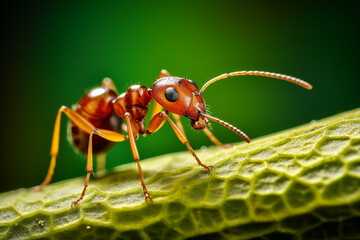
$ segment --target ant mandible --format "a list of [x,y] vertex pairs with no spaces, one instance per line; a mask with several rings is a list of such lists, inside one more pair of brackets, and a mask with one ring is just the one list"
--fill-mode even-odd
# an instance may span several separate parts
[[[65,113],[70,119],[70,129],[69,133],[74,147],[81,152],[87,155],[87,172],[83,190],[80,197],[71,204],[75,207],[84,197],[93,168],[93,154],[97,155],[108,151],[116,142],[129,141],[133,157],[137,165],[143,190],[146,201],[151,198],[147,190],[141,166],[139,162],[140,158],[135,141],[140,135],[150,135],[160,129],[167,119],[180,142],[184,143],[199,165],[208,170],[214,169],[214,167],[205,165],[199,159],[187,140],[180,119],[180,115],[189,118],[192,126],[195,130],[203,130],[213,143],[222,147],[226,147],[230,145],[223,145],[206,127],[211,128],[208,119],[215,121],[233,131],[249,143],[249,137],[239,129],[228,123],[207,114],[205,103],[201,95],[208,86],[219,80],[234,76],[252,75],[276,78],[294,83],[308,89],[312,89],[311,85],[303,80],[285,75],[259,71],[240,71],[222,74],[210,80],[199,90],[196,84],[192,80],[171,76],[166,70],[162,70],[153,85],[149,89],[142,85],[132,85],[122,94],[118,95],[116,88],[111,79],[106,78],[102,81],[102,85],[87,92],[72,109],[62,105],[58,112],[55,123],[51,147],[51,161],[47,175],[42,184],[33,189],[40,190],[51,182],[54,171],[59,148],[59,138],[61,114]],[[146,130],[144,119],[148,112],[148,108],[153,98],[155,101],[149,125]],[[173,115],[175,122],[169,117],[169,112]],[[127,124],[121,123],[124,118]],[[122,129],[127,135],[121,134]]]

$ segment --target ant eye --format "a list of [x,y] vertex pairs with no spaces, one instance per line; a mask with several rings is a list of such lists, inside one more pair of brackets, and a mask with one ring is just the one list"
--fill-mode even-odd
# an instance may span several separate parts
[[165,96],[168,101],[173,102],[177,101],[179,96],[179,95],[176,89],[172,87],[170,87],[166,89],[165,92]]
[[187,80],[190,82],[198,89],[198,87],[196,83],[192,80]]

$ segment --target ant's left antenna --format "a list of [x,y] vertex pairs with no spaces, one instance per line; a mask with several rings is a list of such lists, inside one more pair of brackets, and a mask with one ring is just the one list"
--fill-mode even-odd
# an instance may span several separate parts
[[232,125],[224,121],[212,116],[202,113],[199,114],[203,117],[204,117],[208,118],[222,125],[231,130],[243,138],[246,142],[250,143],[250,138],[243,132],[239,129]]
[[229,77],[238,76],[252,75],[268,77],[273,78],[275,78],[291,82],[303,87],[307,89],[312,89],[312,85],[300,79],[293,77],[281,74],[267,72],[261,71],[235,71],[237,72],[226,73],[216,77],[206,82],[199,92],[200,96],[204,90],[210,85],[215,82]]

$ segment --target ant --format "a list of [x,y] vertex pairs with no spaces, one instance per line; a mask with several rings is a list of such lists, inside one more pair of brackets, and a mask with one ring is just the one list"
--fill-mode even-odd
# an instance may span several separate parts
[[[199,159],[187,140],[180,119],[180,115],[190,119],[192,128],[196,130],[203,130],[213,143],[224,148],[230,147],[232,145],[223,145],[206,127],[211,128],[208,119],[215,121],[233,131],[249,143],[249,137],[239,129],[228,123],[206,113],[206,105],[201,95],[209,85],[226,78],[236,76],[252,75],[276,78],[294,83],[308,89],[313,89],[310,84],[300,79],[285,75],[259,71],[240,71],[222,74],[210,80],[199,90],[194,81],[184,78],[171,76],[168,71],[162,70],[150,89],[140,85],[132,85],[123,93],[119,95],[115,86],[110,78],[106,78],[102,81],[102,85],[87,92],[72,109],[64,106],[59,109],[56,117],[51,147],[51,161],[47,175],[42,184],[33,189],[40,190],[51,182],[59,149],[59,137],[61,116],[64,112],[69,118],[69,134],[75,148],[82,153],[87,155],[87,172],[83,190],[80,197],[72,203],[72,207],[77,205],[84,197],[93,168],[93,155],[105,154],[116,142],[129,141],[133,157],[137,165],[143,190],[146,201],[151,198],[146,187],[141,166],[139,162],[140,158],[135,141],[140,135],[150,135],[159,130],[167,120],[180,141],[185,144],[199,165],[209,171],[215,167],[204,165]],[[148,113],[148,108],[153,98],[155,101],[151,117],[147,130],[145,126],[145,117]],[[175,122],[170,118],[169,113],[173,115]],[[121,124],[123,119],[127,124]],[[126,134],[119,133],[123,130]]]

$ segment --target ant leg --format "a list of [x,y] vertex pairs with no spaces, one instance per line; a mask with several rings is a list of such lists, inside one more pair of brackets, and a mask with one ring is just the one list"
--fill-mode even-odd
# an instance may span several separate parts
[[[153,106],[151,117],[152,117],[159,113],[163,110],[163,108],[159,103],[155,101],[154,105]],[[165,77],[167,77],[171,76],[169,72],[168,71],[163,69],[163,71],[162,69],[156,79],[158,80],[159,79]]]
[[214,144],[220,147],[226,148],[230,148],[233,146],[230,144],[224,144],[219,141],[212,133],[209,129],[205,128],[203,130],[204,132]]
[[165,119],[169,122],[173,130],[177,136],[180,141],[187,146],[188,149],[194,157],[199,165],[203,167],[209,171],[215,167],[211,166],[207,166],[202,163],[190,145],[186,137],[185,136],[171,119],[165,111],[159,113],[152,118],[151,119],[149,125],[149,129],[147,130],[147,134],[151,134],[158,130],[162,125],[161,124]]
[[96,172],[104,171],[106,167],[106,153],[101,153],[96,156],[97,163],[96,168]]
[[41,184],[41,185],[34,187],[33,190],[38,191],[39,191],[48,184],[50,183],[53,176],[55,167],[56,165],[56,158],[58,154],[59,148],[59,144],[61,120],[61,113],[65,113],[70,119],[72,121],[80,128],[85,131],[85,132],[90,133],[95,127],[80,115],[69,108],[65,106],[62,106],[58,111],[53,132],[52,142],[51,147],[50,153],[51,157],[51,160],[47,175],[46,175],[45,179]]
[[177,114],[172,113],[173,116],[175,120],[176,124],[179,129],[184,135],[185,136],[186,136],[185,133],[183,126],[181,122],[180,116]]
[[114,91],[118,94],[119,94],[117,89],[111,78],[107,78],[109,77],[105,78],[102,81],[101,87],[102,86],[108,88]]
[[82,200],[86,192],[91,173],[93,173],[93,156],[92,143],[93,135],[95,134],[110,141],[116,142],[120,142],[124,141],[128,139],[128,137],[117,132],[112,131],[110,130],[102,129],[98,129],[94,128],[91,132],[89,138],[88,152],[87,159],[87,174],[85,180],[84,187],[80,197],[75,201],[73,202],[71,206],[74,207]]
[[94,132],[93,130],[90,134],[89,139],[88,151],[87,164],[87,174],[85,180],[84,187],[81,195],[80,198],[73,202],[71,205],[72,208],[78,204],[83,198],[85,194],[88,183],[90,178],[90,174],[93,173],[93,164],[92,147],[92,141]]
[[158,102],[154,101],[152,112],[151,117],[152,117],[159,113],[163,110],[163,108]]
[[[150,128],[150,124],[152,119],[160,113],[162,112],[163,108],[159,103],[155,101],[152,112],[151,119],[149,124],[149,128]],[[156,121],[156,125],[154,122],[153,125],[156,126],[156,129],[152,128],[151,131],[151,133],[149,133],[149,130],[147,130],[147,134],[152,134],[162,127],[165,122],[165,120],[164,118],[158,119],[158,117],[157,117],[153,120],[161,120],[158,122]]]
[[164,77],[168,77],[171,76],[169,72],[167,70],[163,69],[162,69],[157,77],[157,79],[160,79]]
[[121,124],[121,129],[125,132],[127,133],[128,131],[127,125],[124,123]]
[[128,112],[124,114],[124,116],[127,122],[128,129],[128,133],[130,144],[131,149],[133,156],[134,159],[137,165],[141,181],[141,184],[143,188],[143,192],[145,197],[145,201],[147,201],[149,198],[152,202],[152,200],[149,194],[148,193],[145,182],[142,169],[139,160],[141,159],[140,158],[137,147],[135,141],[134,133],[132,127],[132,122],[134,121],[131,117],[130,112],[129,114]]
[[[154,103],[151,117],[155,116],[157,114],[163,110],[163,108],[159,103],[155,101],[155,103]],[[160,79],[164,77],[168,77],[171,76],[169,72],[167,70],[163,69],[162,69],[158,75],[156,79],[156,80]]]

